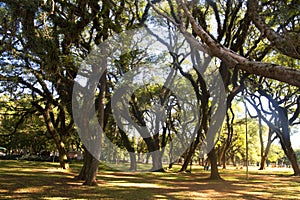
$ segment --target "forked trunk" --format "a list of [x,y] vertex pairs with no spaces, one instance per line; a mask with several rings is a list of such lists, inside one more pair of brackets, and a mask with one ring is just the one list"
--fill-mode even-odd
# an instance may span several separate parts
[[92,186],[97,185],[97,180],[96,178],[98,170],[99,161],[92,156],[87,150],[85,153],[84,160],[84,164],[82,168],[81,169],[80,173],[76,178],[80,180],[84,180],[85,182],[82,184]]

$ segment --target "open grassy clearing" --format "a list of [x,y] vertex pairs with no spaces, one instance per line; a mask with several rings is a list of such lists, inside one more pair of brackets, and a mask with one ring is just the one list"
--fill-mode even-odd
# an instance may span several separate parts
[[291,169],[276,169],[271,168],[266,171],[259,171],[255,168],[250,168],[250,175],[248,180],[245,179],[245,169],[232,169],[220,170],[221,174],[225,181],[210,181],[206,179],[210,173],[202,170],[202,167],[193,166],[193,173],[173,173],[175,172],[162,173],[122,172],[110,171],[101,166],[98,177],[100,186],[96,187],[82,186],[82,182],[74,179],[80,168],[81,163],[73,163],[70,170],[60,170],[57,163],[51,163],[20,161],[0,161],[0,198],[3,199],[75,199],[205,199],[286,199],[300,199],[300,177],[294,177],[290,176],[292,173]]

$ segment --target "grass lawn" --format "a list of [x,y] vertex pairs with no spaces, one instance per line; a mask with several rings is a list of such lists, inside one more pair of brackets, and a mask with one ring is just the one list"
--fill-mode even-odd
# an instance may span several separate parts
[[210,181],[206,179],[210,173],[202,170],[202,167],[193,166],[193,171],[191,174],[187,173],[173,173],[175,172],[162,173],[122,172],[110,171],[101,166],[98,174],[99,186],[94,187],[88,186],[83,186],[81,182],[74,179],[80,169],[81,163],[71,163],[71,169],[67,170],[59,169],[57,163],[34,162],[24,161],[6,161],[0,160],[0,199],[107,199],[217,199],[300,199],[300,177],[291,177],[292,169],[282,169],[270,168],[265,171],[258,171],[256,167],[250,168],[249,180],[245,178],[245,169],[239,169],[231,168],[224,170],[219,169],[224,181]]

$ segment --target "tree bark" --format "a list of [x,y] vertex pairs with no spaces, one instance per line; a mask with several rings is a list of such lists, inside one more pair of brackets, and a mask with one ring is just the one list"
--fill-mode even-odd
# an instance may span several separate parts
[[294,176],[300,176],[300,171],[299,166],[297,162],[297,158],[295,153],[292,147],[290,146],[288,147],[287,148],[286,154],[291,163],[294,173]]
[[214,147],[208,154],[208,157],[210,161],[211,165],[211,171],[210,178],[208,179],[215,180],[222,180],[222,178],[220,176],[218,171],[217,160],[215,149]]
[[67,158],[67,152],[65,148],[63,143],[62,142],[58,145],[57,146],[59,154],[59,159],[60,167],[63,169],[68,169],[69,167],[67,163],[66,164]]
[[[200,142],[200,136],[197,135],[197,137],[195,141],[191,144],[189,149],[187,153],[186,154],[185,159],[184,157],[184,162],[180,170],[180,172],[182,172],[186,171],[188,166],[191,161],[192,158],[194,154],[196,149]],[[199,130],[197,134],[201,133],[199,132]]]
[[264,144],[263,137],[262,124],[262,120],[260,116],[259,117],[259,131],[260,145],[260,149],[261,159],[260,166],[259,170],[263,170],[265,169],[265,165],[266,157],[264,154]]
[[128,170],[133,171],[137,171],[137,168],[136,155],[134,152],[129,152],[130,156],[130,169]]
[[259,170],[264,170],[266,167],[266,162],[268,155],[271,145],[275,138],[273,138],[273,141],[271,138],[273,134],[273,131],[270,129],[269,128],[268,139],[267,144],[265,149],[262,153],[261,157],[261,161]]
[[59,152],[59,159],[60,167],[64,169],[68,168],[66,164],[67,156],[67,154],[64,143],[62,140],[61,136],[58,133],[51,119],[50,114],[51,106],[47,107],[43,110],[43,115],[46,125],[48,131],[51,135],[54,140],[54,141]]
[[164,172],[165,170],[163,169],[162,162],[162,152],[158,150],[157,150],[153,152],[151,152],[152,160],[152,167],[151,171],[156,172]]
[[136,171],[137,170],[136,157],[135,150],[132,146],[128,137],[125,132],[121,129],[119,127],[119,131],[121,135],[123,142],[124,145],[127,151],[129,152],[130,156],[130,169],[128,170],[132,171]]
[[262,155],[261,157],[261,161],[259,170],[265,170],[266,168],[266,162],[267,156],[266,155]]
[[76,178],[80,180],[84,180],[85,182],[82,184],[86,185],[93,186],[97,185],[97,180],[96,178],[98,170],[99,161],[96,159],[86,150],[85,152],[84,159],[84,163],[79,175]]
[[223,167],[221,168],[226,169],[226,156],[225,152],[224,152],[222,160],[222,165]]
[[200,50],[208,54],[213,57],[217,57],[227,64],[227,66],[235,67],[248,73],[262,76],[284,82],[295,86],[300,87],[300,70],[274,64],[270,63],[265,63],[261,62],[251,61],[227,48],[222,45],[213,39],[197,22],[190,12],[188,7],[184,1],[185,0],[180,0],[179,3],[184,11],[190,22],[192,26],[193,31],[199,36],[206,45],[199,45],[199,41],[189,33],[185,28],[185,26],[182,26],[176,23],[175,24],[186,37],[188,41]]
[[258,10],[261,10],[257,0],[249,0],[251,1],[247,1],[247,7],[249,11],[249,15],[252,19],[252,20],[255,25],[263,35],[265,35],[267,38],[271,43],[271,45],[281,52],[283,54],[296,59],[300,59],[300,42],[298,38],[293,35],[288,33],[282,34],[281,35],[275,32],[269,25],[265,23],[265,19],[261,16]]

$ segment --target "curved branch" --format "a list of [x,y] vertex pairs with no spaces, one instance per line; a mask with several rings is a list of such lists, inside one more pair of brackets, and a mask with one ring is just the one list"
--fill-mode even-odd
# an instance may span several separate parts
[[257,12],[259,6],[257,0],[249,0],[247,4],[247,7],[249,11],[249,15],[251,18],[254,24],[264,36],[268,37],[267,38],[271,43],[271,45],[281,52],[283,54],[293,58],[300,59],[300,44],[299,40],[295,39],[294,39],[290,36],[292,35],[286,34],[282,36],[277,33],[267,24],[266,24],[264,19],[259,15],[258,10]]
[[[223,46],[212,38],[200,25],[199,26],[190,12],[184,0],[179,0],[180,5],[189,19],[193,29],[196,33],[208,47],[210,51],[208,52],[211,56],[215,56],[224,61],[227,65],[231,67],[235,67],[248,73],[253,74],[260,75],[269,78],[275,79],[295,86],[300,87],[300,70],[290,68],[282,66],[269,63],[266,63],[251,61],[231,50]],[[187,32],[181,27],[179,27],[182,32]]]

